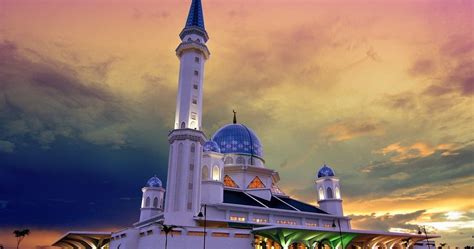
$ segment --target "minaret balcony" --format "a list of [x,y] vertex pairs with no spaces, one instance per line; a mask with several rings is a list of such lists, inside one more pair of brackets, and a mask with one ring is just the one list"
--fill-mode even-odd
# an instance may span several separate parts
[[205,59],[208,59],[210,55],[210,51],[208,50],[207,46],[201,43],[199,43],[195,41],[183,41],[176,49],[176,54],[178,57],[182,57],[181,56],[184,51],[191,50],[195,50],[200,52],[204,55]]

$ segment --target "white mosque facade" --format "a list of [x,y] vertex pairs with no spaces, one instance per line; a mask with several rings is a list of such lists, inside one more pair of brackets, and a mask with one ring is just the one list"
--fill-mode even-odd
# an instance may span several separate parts
[[139,220],[128,228],[110,233],[86,232],[68,232],[53,245],[65,248],[151,249],[158,248],[188,249],[195,248],[259,249],[342,248],[379,248],[383,249],[426,248],[428,239],[436,236],[361,230],[352,229],[350,217],[344,215],[341,185],[332,168],[324,164],[315,175],[314,191],[318,206],[314,206],[286,195],[278,186],[280,175],[274,170],[266,167],[262,144],[253,130],[243,124],[237,122],[235,114],[233,122],[221,128],[209,138],[202,132],[204,66],[210,54],[206,44],[209,38],[205,29],[201,0],[192,0],[191,6],[185,27],[180,34],[181,42],[175,51],[180,61],[179,81],[174,128],[167,136],[170,146],[166,189],[158,177],[152,177],[143,189]]

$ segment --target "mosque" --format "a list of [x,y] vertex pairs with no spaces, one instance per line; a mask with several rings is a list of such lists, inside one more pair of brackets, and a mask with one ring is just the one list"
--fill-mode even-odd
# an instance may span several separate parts
[[70,231],[52,245],[65,248],[153,249],[158,248],[187,249],[201,248],[218,249],[298,249],[366,248],[375,249],[430,248],[435,246],[429,239],[438,236],[352,229],[350,217],[344,216],[341,184],[333,169],[327,165],[321,166],[314,179],[315,196],[319,206],[314,206],[291,197],[278,187],[280,176],[277,171],[266,167],[263,147],[259,138],[252,129],[237,121],[235,111],[233,122],[222,127],[209,138],[202,132],[202,117],[204,66],[210,55],[206,42],[210,39],[205,28],[201,0],[193,0],[185,26],[180,34],[181,42],[175,50],[180,62],[179,80],[174,128],[167,136],[170,146],[166,189],[158,177],[151,177],[142,189],[143,196],[141,204],[139,220],[130,226],[119,231],[110,232]]

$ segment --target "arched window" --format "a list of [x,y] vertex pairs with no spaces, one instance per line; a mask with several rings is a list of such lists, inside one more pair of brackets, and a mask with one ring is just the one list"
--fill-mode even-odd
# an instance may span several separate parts
[[224,161],[224,164],[233,164],[233,158],[229,156],[230,157],[226,157]]
[[188,38],[187,41],[190,42],[193,40],[190,38]]
[[319,196],[320,200],[324,200],[325,199],[324,192],[322,187],[320,187],[319,190]]
[[238,156],[240,157],[237,157],[236,162],[236,164],[245,164],[245,160],[242,156]]
[[212,175],[212,179],[215,181],[219,181],[220,179],[220,171],[218,166],[216,165],[213,166]]
[[197,42],[200,43],[201,43],[201,41],[198,37]]
[[195,145],[194,142],[191,146],[191,147],[190,151],[193,152],[195,152]]
[[339,187],[336,186],[335,191],[335,196],[337,199],[341,199],[340,191]]
[[182,122],[181,125],[181,129],[184,129],[185,127],[185,122]]
[[147,197],[145,203],[145,207],[149,207],[150,205],[150,200],[151,202],[150,197]]
[[202,180],[208,180],[209,178],[209,170],[208,166],[204,165],[202,169]]
[[333,197],[333,192],[331,188],[329,187],[328,186],[326,191],[327,193],[326,194],[328,199],[332,199]]
[[154,208],[158,208],[158,199],[156,196],[153,201],[153,206]]

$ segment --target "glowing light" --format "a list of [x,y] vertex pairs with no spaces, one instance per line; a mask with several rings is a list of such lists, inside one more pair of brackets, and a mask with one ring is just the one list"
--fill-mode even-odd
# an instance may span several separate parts
[[446,216],[448,220],[456,220],[460,219],[463,215],[463,213],[458,211],[450,211],[446,213]]

